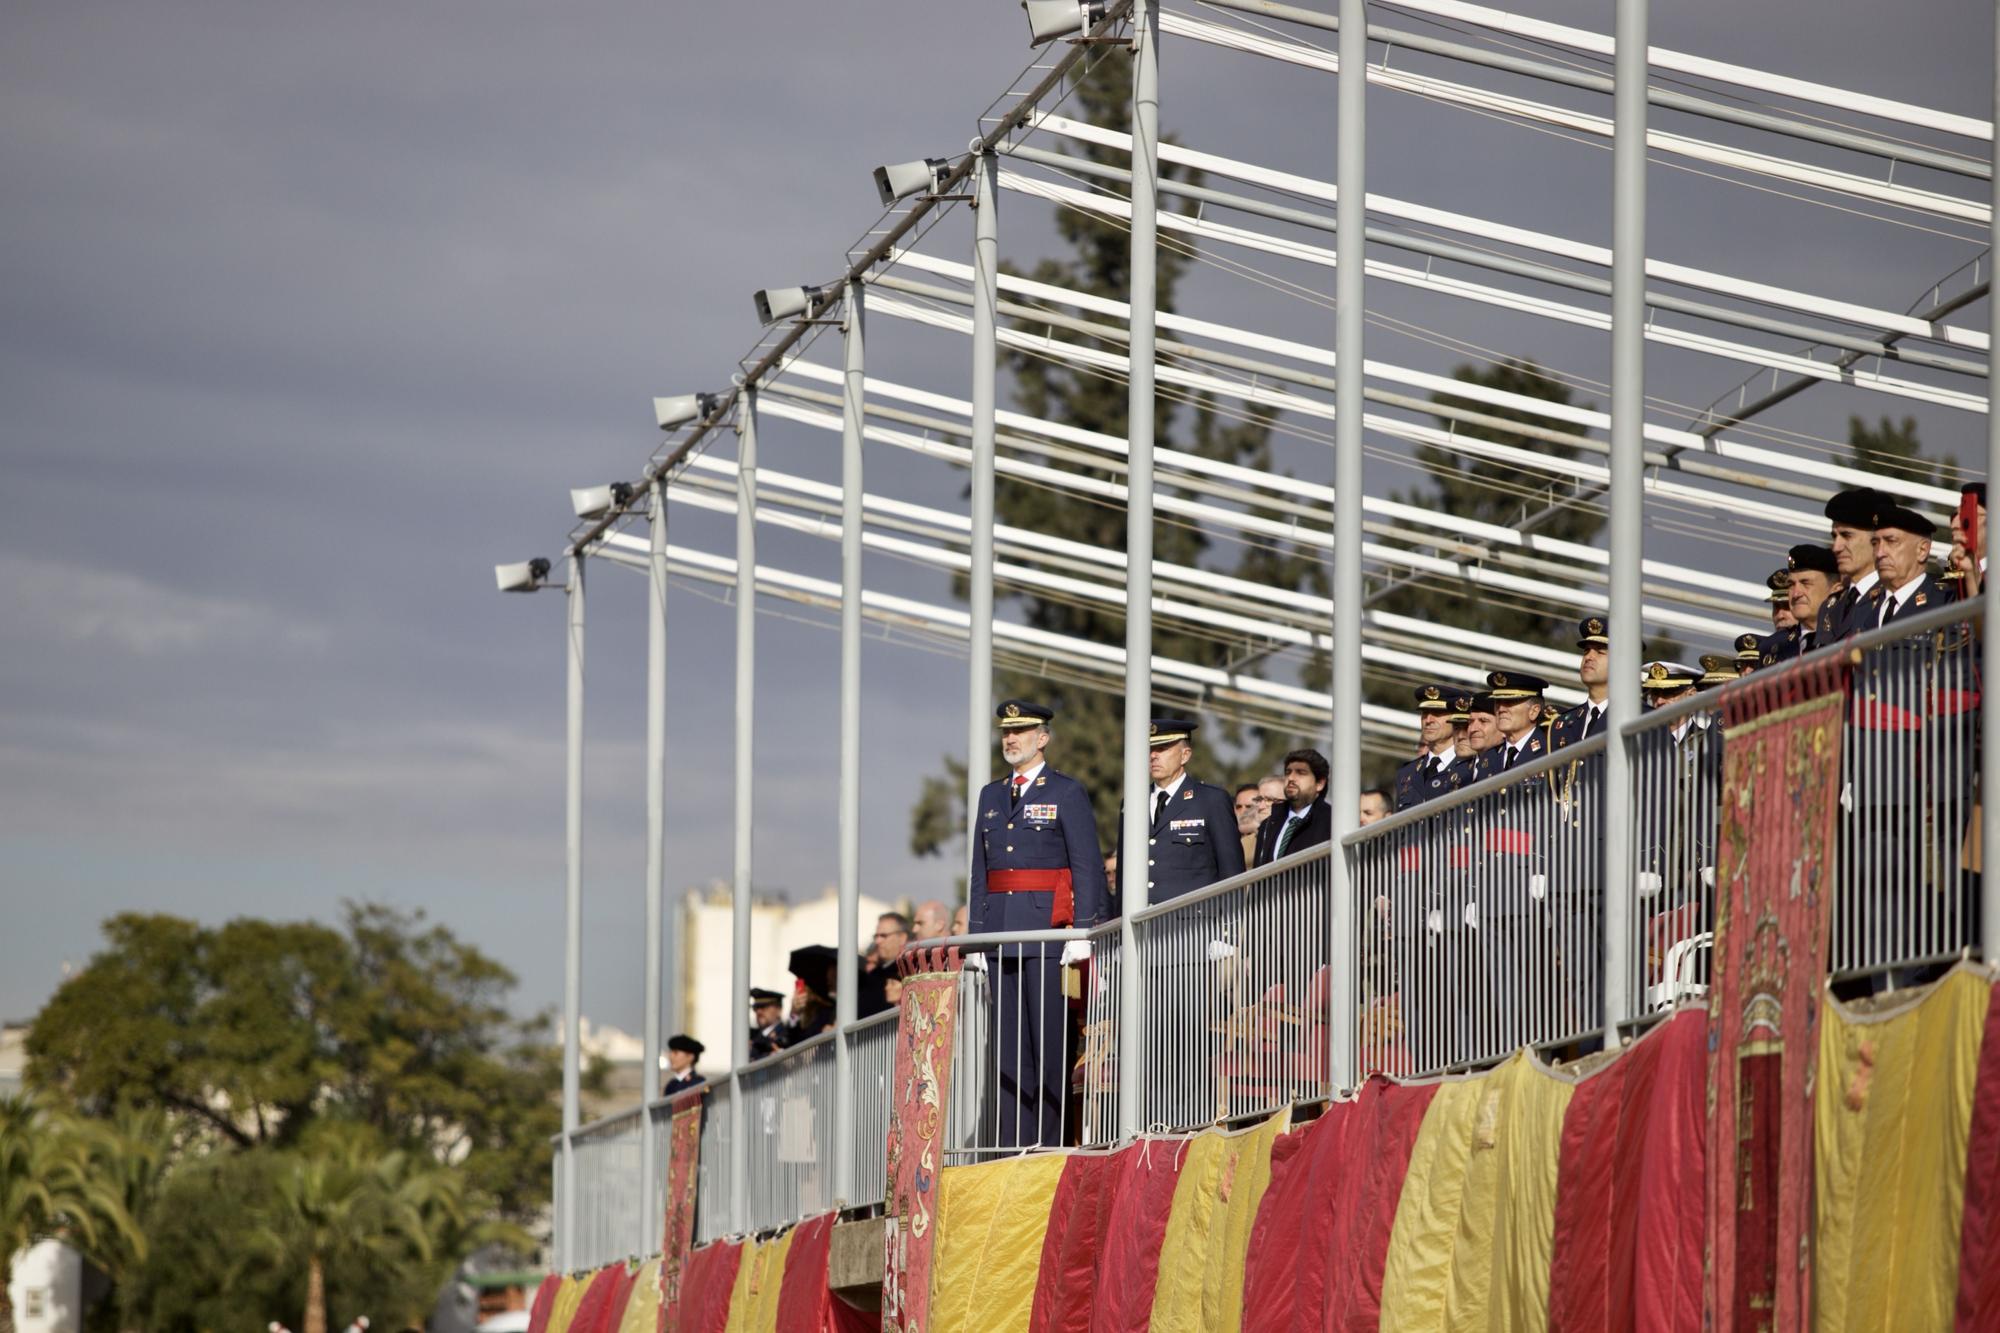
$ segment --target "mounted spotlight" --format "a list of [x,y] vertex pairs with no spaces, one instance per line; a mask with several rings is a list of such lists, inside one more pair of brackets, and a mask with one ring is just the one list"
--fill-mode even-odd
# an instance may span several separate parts
[[578,518],[591,519],[604,515],[615,507],[622,506],[629,501],[633,493],[633,485],[623,482],[616,482],[606,485],[572,489],[571,494],[573,508]]
[[1111,8],[1110,0],[1022,0],[1022,6],[1027,13],[1033,45],[1040,45],[1061,37],[1087,32],[1104,18]]
[[709,393],[694,393],[667,397],[657,397],[653,400],[659,428],[664,431],[673,430],[692,421],[704,419],[712,415],[719,400],[717,395]]
[[813,287],[794,287],[758,290],[753,297],[759,323],[766,325],[797,317],[816,318],[836,302],[839,292],[837,284]]
[[890,207],[898,200],[922,193],[939,194],[950,171],[950,162],[941,158],[928,158],[917,161],[876,167],[873,176],[883,207]]
[[504,592],[533,592],[543,586],[551,567],[550,561],[544,558],[536,558],[523,562],[495,565],[495,573],[498,590]]

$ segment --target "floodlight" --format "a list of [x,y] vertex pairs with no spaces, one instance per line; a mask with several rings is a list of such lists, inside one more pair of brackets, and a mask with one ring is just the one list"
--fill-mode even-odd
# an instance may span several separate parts
[[705,418],[712,414],[718,401],[717,395],[706,393],[693,393],[666,397],[657,397],[653,400],[658,425],[661,430],[672,430],[690,422]]
[[542,587],[551,567],[549,560],[542,558],[535,558],[524,562],[496,565],[495,572],[498,590],[505,592],[532,592]]
[[837,300],[838,288],[834,285],[765,289],[757,291],[753,298],[759,322],[766,325],[796,317],[815,318]]
[[572,505],[577,517],[584,519],[596,518],[629,501],[634,489],[629,483],[616,482],[611,484],[571,490]]
[[1107,0],[1022,0],[1022,6],[1027,13],[1033,45],[1040,45],[1060,37],[1087,31],[1103,19],[1111,6]]
[[941,158],[927,158],[916,161],[876,167],[873,176],[883,207],[890,207],[898,200],[922,193],[938,194],[950,169],[949,160]]

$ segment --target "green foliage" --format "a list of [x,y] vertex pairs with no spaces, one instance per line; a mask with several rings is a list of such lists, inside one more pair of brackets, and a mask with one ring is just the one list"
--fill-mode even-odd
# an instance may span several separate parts
[[1924,458],[1915,418],[1906,416],[1899,422],[1885,416],[1872,425],[1859,415],[1851,415],[1849,421],[1848,464],[1854,467],[1948,489],[1957,489],[1959,470],[1955,456],[1948,455],[1936,463]]
[[[1114,841],[1123,727],[1123,698],[1101,687],[1002,669],[995,672],[995,698],[1019,696],[1041,699],[1057,708],[1051,762],[1087,785],[1098,813],[1101,838]],[[1020,411],[1121,438],[1127,434],[1129,404],[1126,383],[1011,350],[1005,354]],[[1155,525],[1155,561],[1226,569],[1230,573],[1325,594],[1324,563],[1288,543],[1266,547],[1230,546],[1225,561],[1200,529],[1167,515]],[[1128,230],[1094,215],[1058,208],[1056,228],[1071,254],[1042,260],[1027,275],[1036,280],[1122,301],[1128,291]],[[995,479],[996,512],[1001,523],[1115,550],[1125,547],[1126,510],[1041,488],[1003,475]],[[1269,467],[1268,421],[1228,419],[1207,398],[1188,405],[1157,395],[1154,432],[1160,445],[1248,466]],[[1276,756],[1300,743],[1294,732],[1212,722],[1202,733],[1195,766],[1199,776],[1218,783],[1273,770]],[[1008,597],[1027,625],[1096,643],[1123,644],[1125,631],[1122,611],[1055,596],[1016,592]],[[927,779],[912,814],[911,848],[919,855],[940,854],[964,833],[963,763],[947,757],[947,776]],[[1123,127],[1130,113],[1130,62],[1119,54],[1100,60],[1075,89],[1066,113],[1099,125]],[[1265,645],[1215,639],[1156,622],[1153,651],[1172,658],[1215,666],[1262,654]],[[1157,308],[1170,312],[1190,259],[1164,246],[1157,257]],[[1070,148],[1103,163],[1126,166],[1124,154],[1091,143]],[[1124,355],[1125,342],[1064,332],[1076,344]],[[1200,712],[1200,700],[1155,689],[1158,705]],[[1052,463],[1087,476],[1122,483],[1123,473],[1070,463]],[[1198,181],[1198,174],[1166,164],[1161,173],[1171,179]],[[1326,679],[1323,662],[1305,667],[1307,684]],[[1233,764],[1217,753],[1219,747],[1240,754]],[[1018,320],[1017,327],[1036,329],[1032,320]],[[954,590],[966,595],[962,576]]]
[[510,1217],[526,1218],[539,1208],[547,1189],[548,1137],[559,1128],[559,1056],[502,1004],[513,979],[504,968],[444,930],[375,906],[349,906],[345,933],[321,925],[241,919],[210,929],[167,916],[121,915],[106,924],[109,947],[61,987],[35,1021],[28,1038],[28,1080],[92,1114],[111,1115],[122,1107],[159,1110],[207,1146],[290,1147],[321,1122],[363,1124],[387,1143],[455,1163]]
[[[32,1098],[0,1097],[0,1256],[11,1256],[42,1239],[59,1238],[91,1256],[144,1253],[145,1239],[103,1163],[118,1150],[110,1131]],[[0,1329],[12,1329],[13,1315],[6,1283],[0,1281]]]

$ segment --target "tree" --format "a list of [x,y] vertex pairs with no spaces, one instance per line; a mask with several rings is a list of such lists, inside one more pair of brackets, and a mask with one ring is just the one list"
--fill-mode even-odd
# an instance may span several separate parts
[[1847,460],[1850,466],[1947,489],[1957,489],[1958,464],[1955,456],[1949,455],[1936,464],[1924,458],[1915,418],[1906,416],[1898,423],[1885,415],[1872,425],[1859,415],[1850,415]]
[[158,1110],[206,1148],[295,1147],[323,1122],[363,1124],[388,1145],[463,1167],[471,1190],[493,1200],[503,1216],[525,1221],[545,1202],[550,1135],[559,1128],[559,1056],[536,1036],[539,1023],[515,1020],[503,1004],[514,979],[504,968],[444,930],[377,906],[349,906],[343,931],[319,925],[239,919],[211,929],[169,916],[125,914],[105,924],[109,947],[61,987],[34,1021],[27,1041],[29,1082],[91,1114],[112,1115],[122,1108]]
[[[1058,765],[1090,789],[1104,838],[1116,837],[1109,814],[1119,805],[1123,722],[1121,697],[1097,684],[1078,684],[1005,669],[995,672],[995,697],[1032,696],[1057,708]],[[1123,381],[1011,350],[1005,358],[1020,411],[1123,438],[1128,430],[1128,390]],[[1128,291],[1129,249],[1126,229],[1094,214],[1058,209],[1055,226],[1072,253],[1065,259],[1042,259],[1027,276],[1041,282],[1120,300]],[[995,478],[995,509],[1000,522],[1113,550],[1125,547],[1126,511],[1003,477]],[[1269,466],[1269,421],[1254,414],[1232,421],[1205,395],[1184,408],[1165,392],[1155,398],[1155,433],[1160,445],[1249,466]],[[1122,611],[1037,593],[999,589],[995,599],[1012,602],[1027,625],[1096,643],[1123,644]],[[946,756],[946,776],[927,778],[912,813],[911,846],[917,855],[937,855],[964,833],[963,760]],[[1206,730],[1198,766],[1203,777],[1226,782],[1233,772],[1214,744],[1251,750],[1234,771],[1269,772],[1274,756],[1299,743],[1290,731],[1226,723]],[[1241,547],[1228,564],[1229,572],[1325,593],[1324,563],[1297,547],[1281,544]],[[1100,60],[1072,91],[1076,116],[1099,125],[1120,127],[1127,117],[1131,95],[1129,62],[1117,57]],[[1217,640],[1156,623],[1153,648],[1163,656],[1215,666],[1267,646]],[[1183,522],[1161,521],[1155,528],[1155,560],[1215,567],[1209,534]],[[1176,248],[1162,247],[1157,256],[1157,308],[1170,311],[1190,259]],[[1080,144],[1074,150],[1103,163],[1123,166],[1125,154],[1094,144]],[[1124,341],[1065,333],[1077,344],[1124,355]],[[1122,473],[1059,461],[1050,465],[1122,484]],[[1156,692],[1160,706],[1200,711],[1200,699]],[[1198,174],[1162,163],[1165,178],[1198,181]],[[1306,683],[1325,682],[1324,664],[1306,663]],[[965,598],[966,581],[959,577],[954,591]],[[1040,330],[1030,319],[1016,325]]]
[[[0,1255],[9,1258],[43,1239],[60,1238],[93,1255],[123,1247],[143,1255],[144,1240],[113,1184],[99,1169],[100,1155],[108,1149],[100,1129],[34,1100],[18,1097],[0,1098]],[[12,1333],[15,1318],[6,1282],[0,1280],[0,1333]]]

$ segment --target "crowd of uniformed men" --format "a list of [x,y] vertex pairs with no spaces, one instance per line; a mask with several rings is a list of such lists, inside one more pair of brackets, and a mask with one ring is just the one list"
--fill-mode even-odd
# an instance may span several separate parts
[[[1283,775],[1226,791],[1191,774],[1196,721],[1160,715],[1151,722],[1146,848],[1125,848],[1121,816],[1115,856],[1105,858],[1088,790],[1048,762],[1054,710],[1033,700],[1011,699],[995,710],[1006,774],[983,788],[974,816],[967,928],[974,935],[1095,926],[1118,914],[1117,880],[1144,874],[1148,902],[1165,902],[1329,840],[1333,821],[1326,800],[1329,760],[1304,747],[1285,755]],[[1951,523],[1953,547],[1942,576],[1929,568],[1935,525],[1888,495],[1865,489],[1844,490],[1825,504],[1830,540],[1791,547],[1785,568],[1770,574],[1771,631],[1739,635],[1730,651],[1699,655],[1697,665],[1663,659],[1645,663],[1640,683],[1646,708],[1660,707],[1944,602],[1978,594],[1984,572],[1985,487],[1972,483]],[[1599,735],[1606,727],[1609,641],[1605,617],[1588,615],[1576,624],[1577,674],[1587,699],[1561,712],[1544,704],[1548,681],[1512,669],[1487,672],[1483,689],[1428,683],[1414,688],[1418,753],[1398,768],[1390,786],[1363,791],[1358,819],[1367,825]],[[1073,1052],[1071,1017],[1062,995],[1062,969],[1089,957],[1083,941],[1062,946],[1029,944],[1000,949],[987,965],[994,991],[991,1078],[983,1140],[996,1146],[1060,1142]],[[1712,847],[1659,845],[1662,832],[1704,824],[1642,810],[1641,893],[1712,864]],[[1708,714],[1692,713],[1654,738],[1657,752],[1687,755],[1683,768],[1697,779],[1675,789],[1712,803],[1719,782],[1721,746],[1707,744]],[[1470,972],[1449,972],[1446,986],[1473,985]],[[1512,1030],[1503,1017],[1492,1028],[1503,1043]],[[777,994],[763,992],[756,1000],[774,1011]]]

